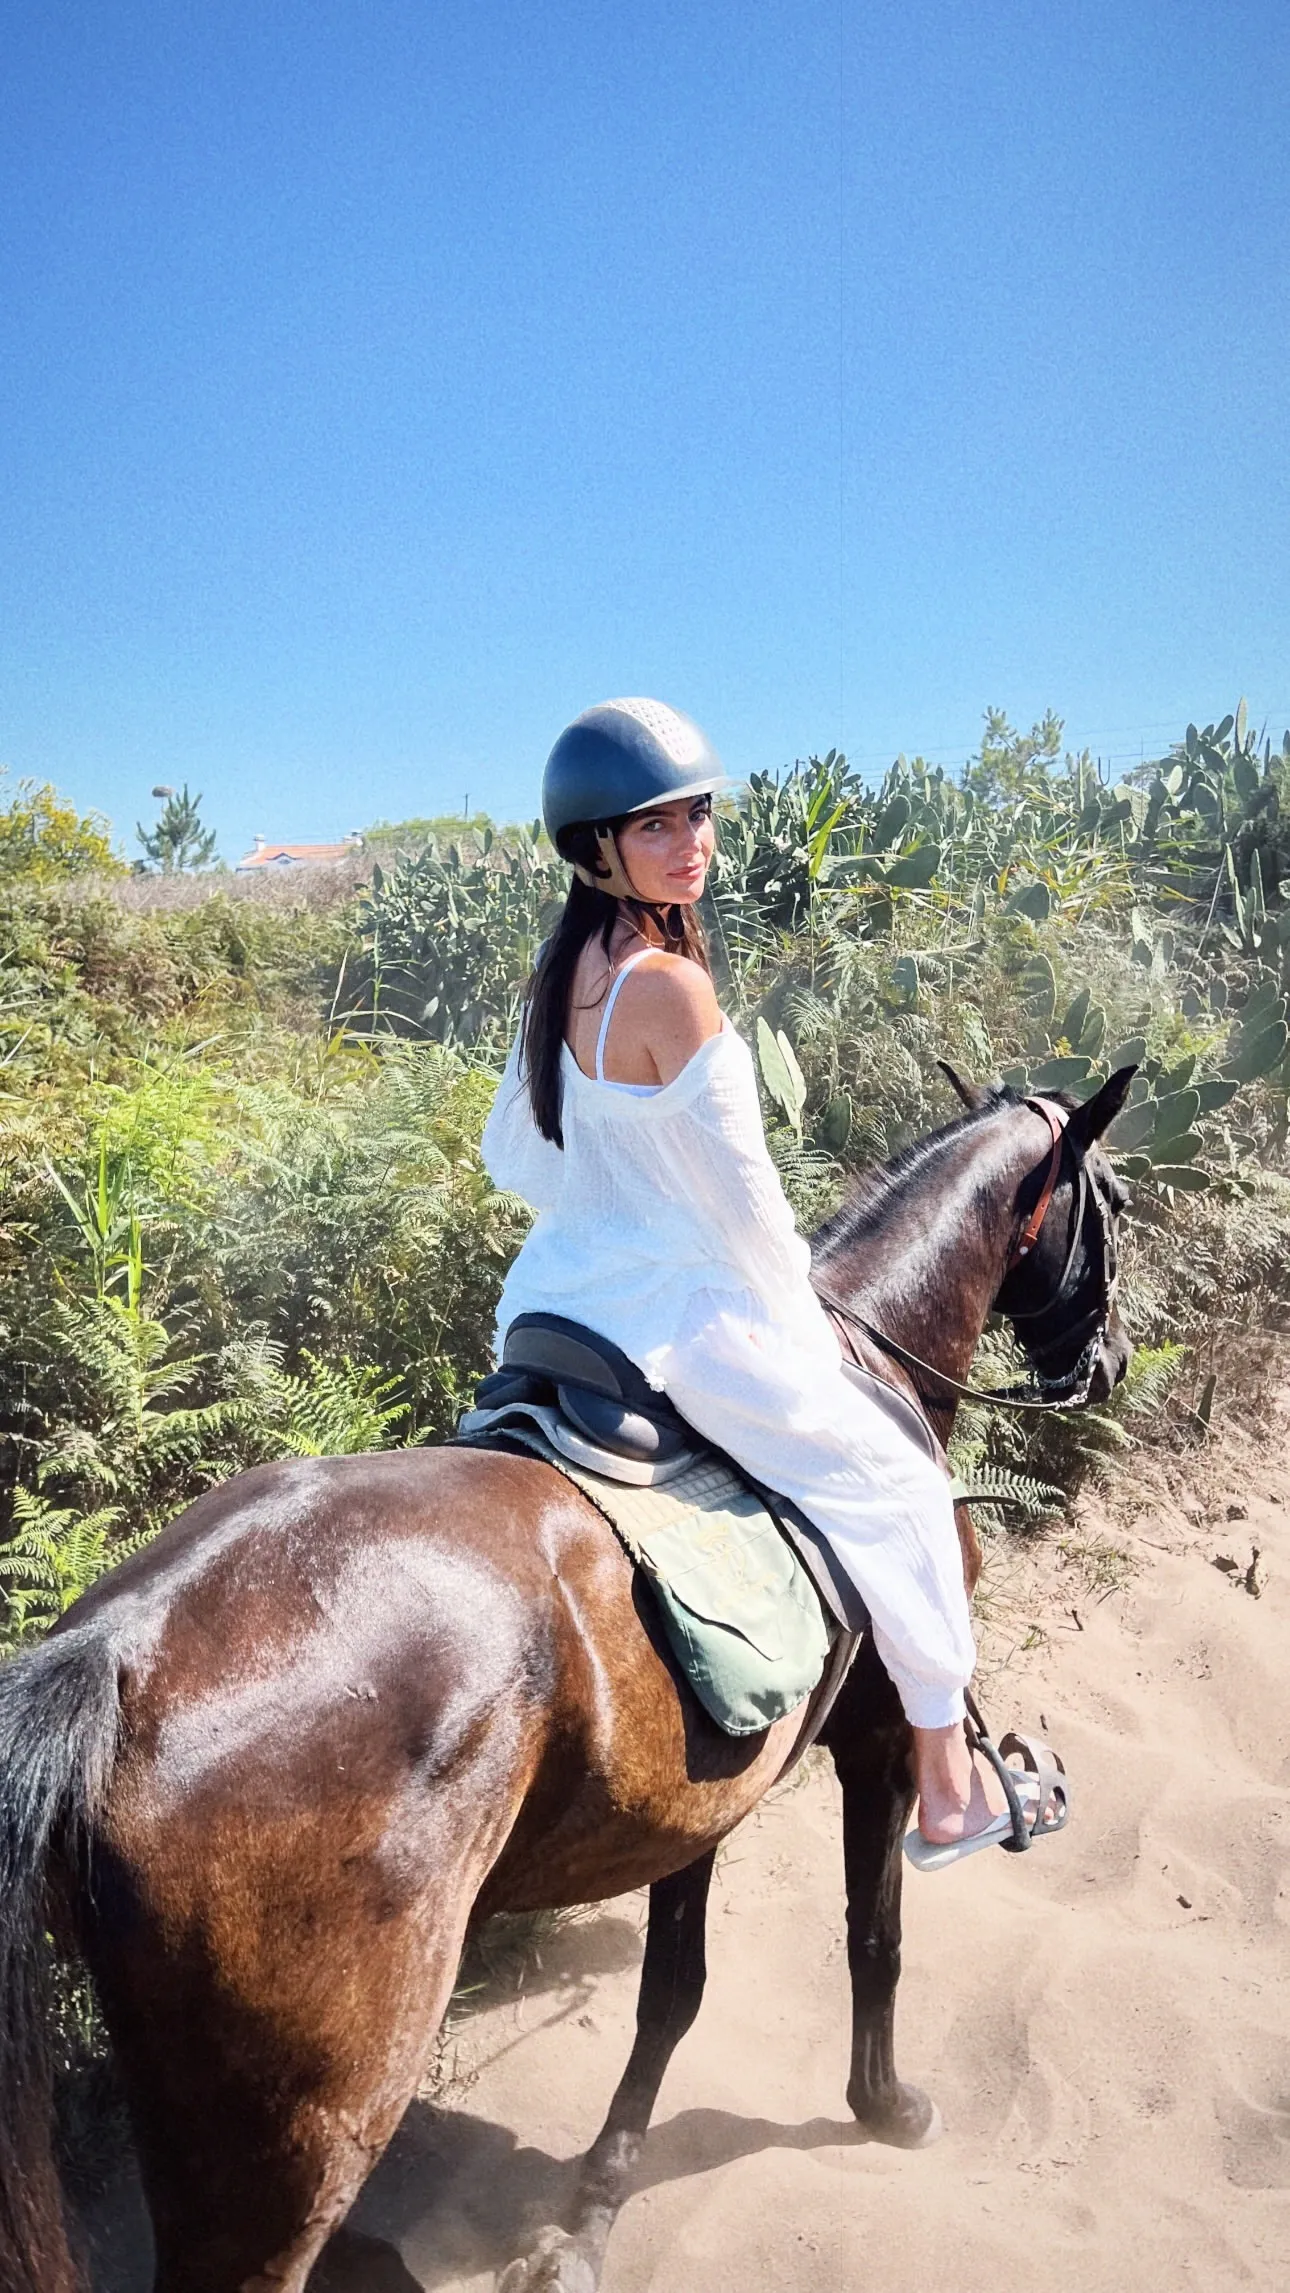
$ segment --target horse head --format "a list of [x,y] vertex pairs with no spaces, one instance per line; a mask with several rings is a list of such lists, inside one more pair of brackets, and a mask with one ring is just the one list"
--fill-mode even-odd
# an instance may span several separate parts
[[[943,1070],[964,1104],[974,1112],[1008,1109],[1025,1169],[1015,1193],[1016,1230],[992,1305],[1011,1324],[1044,1396],[1055,1404],[1104,1401],[1126,1373],[1133,1349],[1118,1309],[1118,1221],[1129,1199],[1100,1143],[1124,1104],[1136,1067],[1118,1069],[1092,1097],[1081,1103],[1066,1092],[1024,1099],[997,1086],[987,1090],[965,1083],[943,1062]],[[1040,1146],[1040,1124],[1049,1132]]]

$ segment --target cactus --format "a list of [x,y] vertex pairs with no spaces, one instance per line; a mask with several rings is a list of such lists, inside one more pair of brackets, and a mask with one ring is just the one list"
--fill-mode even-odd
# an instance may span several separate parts
[[896,959],[891,972],[892,987],[900,1008],[911,1009],[917,1007],[920,985],[919,965],[913,955],[905,954]]
[[1035,878],[1009,893],[1003,902],[1004,913],[1036,922],[1046,921],[1052,913],[1053,900],[1050,888],[1042,879]]
[[1052,963],[1046,955],[1036,954],[1025,966],[1021,975],[1021,991],[1026,1007],[1039,1020],[1046,1023],[1052,1019],[1056,998],[1056,985]]
[[758,1061],[763,1081],[771,1098],[781,1109],[792,1128],[800,1138],[806,1093],[806,1085],[792,1045],[783,1029],[773,1032],[764,1017],[759,1017],[756,1026]]
[[1040,1093],[1060,1090],[1076,1090],[1090,1078],[1092,1061],[1081,1055],[1052,1057],[1030,1070],[1029,1081],[1031,1089]]
[[890,889],[928,889],[935,879],[943,862],[943,849],[939,843],[921,837],[887,860],[872,852],[841,856],[832,865],[830,881],[848,882],[862,888],[867,885]]
[[1183,1087],[1157,1095],[1154,1101],[1156,1116],[1155,1136],[1158,1141],[1179,1137],[1188,1132],[1200,1111],[1199,1091],[1194,1087]]
[[1271,1073],[1283,1061],[1290,1038],[1286,1020],[1286,1008],[1276,982],[1265,974],[1259,980],[1246,1000],[1229,1040],[1226,1068],[1227,1078],[1239,1083],[1253,1082]]
[[1200,1132],[1188,1131],[1180,1134],[1154,1135],[1146,1152],[1155,1173],[1171,1166],[1192,1163],[1202,1150],[1203,1142]]
[[481,859],[466,860],[455,846],[442,855],[431,845],[414,858],[401,858],[388,872],[378,866],[358,904],[357,924],[365,956],[365,976],[359,981],[358,998],[376,1027],[451,1043],[471,1042],[491,1025],[503,1030],[510,1022],[518,990],[535,956],[544,913],[563,892],[564,866],[537,848],[536,838],[517,830],[508,849],[487,847]]
[[841,1092],[830,1099],[825,1108],[820,1127],[820,1137],[824,1146],[833,1153],[841,1155],[848,1145],[854,1118],[853,1102],[849,1093]]
[[1106,1015],[1102,1007],[1092,1004],[1089,989],[1083,989],[1074,999],[1054,1032],[1055,1040],[1067,1043],[1072,1054],[1081,1054],[1091,1061],[1101,1049],[1106,1029]]
[[1155,1102],[1145,1096],[1137,1105],[1128,1105],[1116,1119],[1108,1135],[1108,1145],[1115,1154],[1128,1153],[1144,1148],[1154,1135],[1156,1119]]

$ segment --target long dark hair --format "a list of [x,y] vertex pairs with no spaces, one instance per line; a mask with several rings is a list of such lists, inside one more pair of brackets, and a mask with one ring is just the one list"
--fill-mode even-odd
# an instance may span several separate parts
[[[647,920],[660,932],[663,951],[686,956],[710,971],[706,937],[695,909],[688,905],[662,906],[637,899],[619,899],[574,876],[558,925],[544,945],[527,987],[522,1026],[522,1060],[536,1126],[543,1137],[562,1148],[561,1105],[561,1057],[576,966],[583,948],[597,935],[608,958],[620,911],[643,926]],[[592,825],[579,823],[564,830],[557,841],[562,857],[598,873],[599,857]],[[628,816],[605,823],[616,835]]]

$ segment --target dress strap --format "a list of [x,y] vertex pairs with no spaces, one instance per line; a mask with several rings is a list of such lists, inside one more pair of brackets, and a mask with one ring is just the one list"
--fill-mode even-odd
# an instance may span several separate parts
[[639,962],[659,951],[651,946],[633,952],[616,970],[606,1000],[598,1034],[595,1056],[595,1079],[603,1084],[607,1079],[604,1073],[604,1056],[610,1022],[618,995],[628,974]]

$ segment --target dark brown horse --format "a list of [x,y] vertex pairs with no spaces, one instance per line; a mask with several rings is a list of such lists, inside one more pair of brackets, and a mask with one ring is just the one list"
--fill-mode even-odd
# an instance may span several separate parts
[[[595,1509],[540,1462],[451,1448],[272,1464],[209,1494],[78,1604],[45,1644],[0,1668],[0,2282],[4,2293],[68,2293],[75,2284],[52,2157],[45,1928],[88,1961],[115,2049],[155,2234],[158,2293],[296,2293],[396,2127],[421,2079],[472,1922],[502,1910],[581,1903],[651,1885],[636,2047],[584,2169],[572,2220],[505,2273],[507,2292],[591,2293],[666,2067],[703,1994],[705,1901],[716,1846],[784,1771],[812,1724],[809,1708],[740,1741],[719,1733],[675,1674],[628,1561]],[[1034,1252],[1008,1272],[1019,1228],[1049,1169],[1049,1133],[1036,1111],[997,1091],[872,1179],[818,1239],[827,1290],[950,1376],[964,1378],[992,1303],[1015,1315],[1050,1377],[1096,1341],[1095,1391],[1108,1391],[1129,1355],[1108,1303],[1106,1253],[1119,1190],[1094,1143],[1123,1100],[1126,1074],[1069,1119],[1056,1191]],[[870,2136],[912,2147],[936,2130],[934,2105],[895,2074],[891,2028],[899,1961],[900,1840],[911,1802],[907,1731],[888,1679],[866,1643],[824,1731],[842,1783],[854,2036],[848,2104]],[[965,1567],[974,1578],[978,1555],[965,1527]]]

